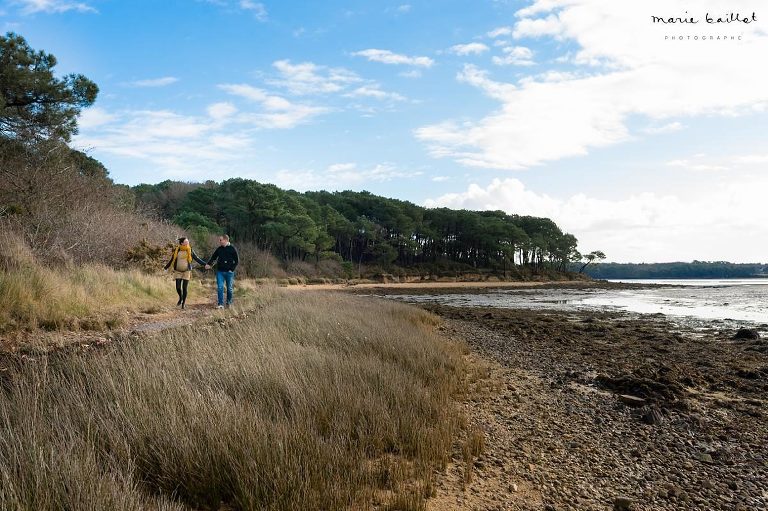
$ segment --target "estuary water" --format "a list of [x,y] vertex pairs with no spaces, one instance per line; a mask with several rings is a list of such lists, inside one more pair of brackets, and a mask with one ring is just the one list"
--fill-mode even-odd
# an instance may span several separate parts
[[638,284],[660,284],[664,286],[642,288],[620,289],[583,288],[579,289],[493,289],[482,293],[389,295],[389,297],[414,302],[432,302],[455,306],[518,308],[542,308],[562,310],[596,311],[620,311],[645,314],[660,314],[689,323],[709,322],[744,323],[754,326],[768,327],[768,279],[714,279],[710,280],[617,280],[611,281]]

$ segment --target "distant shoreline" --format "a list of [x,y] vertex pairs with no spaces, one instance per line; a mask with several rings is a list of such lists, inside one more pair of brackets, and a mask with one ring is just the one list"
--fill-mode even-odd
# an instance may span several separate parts
[[653,287],[664,287],[664,284],[653,284],[609,282],[605,280],[566,280],[564,281],[519,281],[477,282],[466,281],[448,282],[423,282],[389,283],[329,284],[314,284],[290,285],[285,289],[300,290],[334,290],[352,292],[359,290],[365,290],[371,292],[381,291],[392,292],[417,290],[427,292],[444,292],[474,290],[482,291],[491,289],[562,288],[599,288],[622,289],[635,289]]
[[457,288],[499,288],[508,287],[512,288],[529,287],[539,287],[545,285],[564,285],[583,284],[590,281],[572,281],[505,281],[491,282],[483,281],[479,282],[467,281],[443,282],[426,281],[416,282],[405,282],[379,283],[371,282],[352,284],[309,284],[288,286],[289,289],[303,288],[320,290],[331,289],[367,289],[376,288],[399,289],[434,289]]

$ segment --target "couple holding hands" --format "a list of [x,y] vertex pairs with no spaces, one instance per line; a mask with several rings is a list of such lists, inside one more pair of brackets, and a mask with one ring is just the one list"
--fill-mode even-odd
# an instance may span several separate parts
[[207,262],[199,258],[193,250],[187,237],[178,238],[178,245],[174,248],[171,258],[164,268],[166,271],[172,267],[176,283],[176,288],[179,298],[177,305],[184,309],[187,296],[188,283],[191,278],[194,261],[201,265],[207,270],[216,264],[217,298],[217,308],[224,308],[224,288],[226,284],[226,307],[232,306],[233,296],[234,273],[239,261],[237,250],[229,241],[229,236],[224,234],[219,237],[219,245]]

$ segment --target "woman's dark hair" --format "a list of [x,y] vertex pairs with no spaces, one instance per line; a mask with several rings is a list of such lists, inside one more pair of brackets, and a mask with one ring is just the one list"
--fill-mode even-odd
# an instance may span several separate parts
[[182,243],[189,238],[185,237],[181,237],[179,238],[178,239],[178,244],[182,244]]

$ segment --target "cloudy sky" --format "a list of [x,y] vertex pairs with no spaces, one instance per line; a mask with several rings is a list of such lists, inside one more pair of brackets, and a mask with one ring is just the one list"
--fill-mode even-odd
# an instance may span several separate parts
[[[768,70],[763,63],[768,52],[768,6],[763,1],[595,0],[288,1],[222,0],[0,0],[0,25],[59,58],[58,73],[82,72],[101,87],[98,103],[83,114],[75,143],[106,164],[117,182],[133,184],[171,179],[194,181],[240,176],[299,190],[364,190],[429,206],[486,209],[549,217],[579,239],[581,251],[603,250],[612,262],[650,262],[702,259],[768,263]],[[697,23],[654,23],[653,17],[694,19]]]

